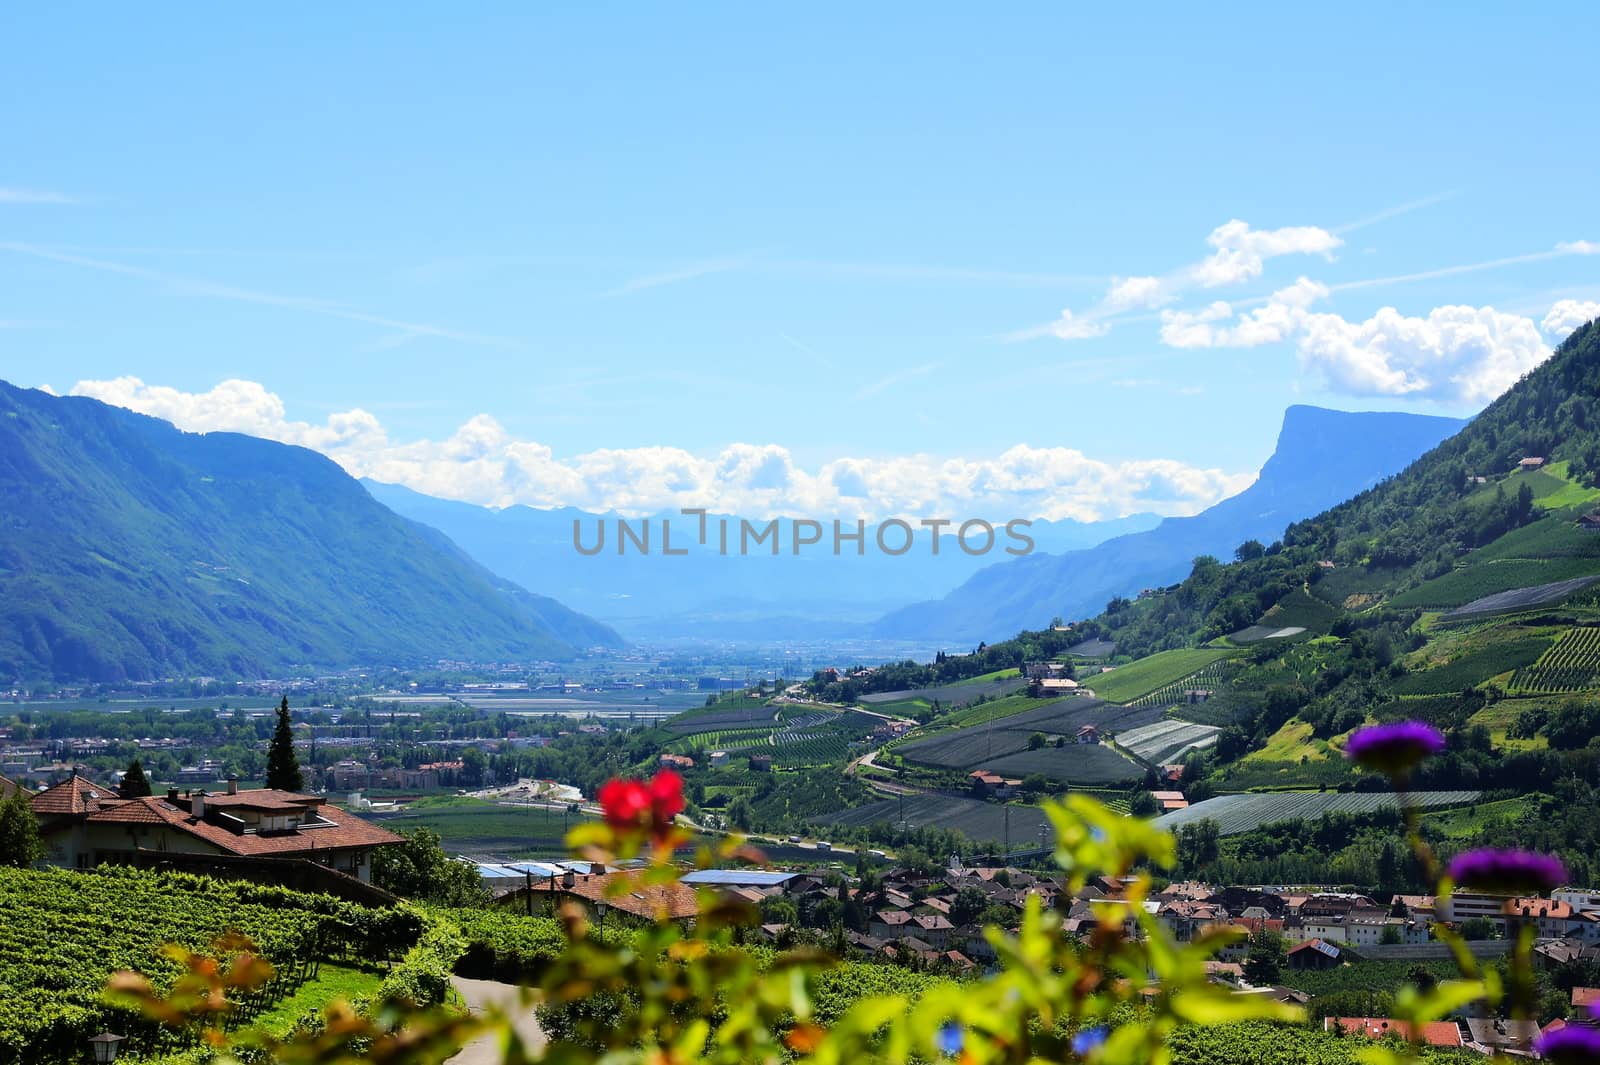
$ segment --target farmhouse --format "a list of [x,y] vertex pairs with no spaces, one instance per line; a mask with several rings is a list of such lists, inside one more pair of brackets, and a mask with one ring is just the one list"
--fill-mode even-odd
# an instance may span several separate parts
[[1319,970],[1336,968],[1343,963],[1340,948],[1319,938],[1313,938],[1300,943],[1288,951],[1287,958],[1290,969],[1312,969]]
[[1015,795],[1022,785],[1022,779],[1005,778],[990,771],[979,769],[968,774],[974,790],[981,795],[1004,799]]
[[1170,812],[1174,810],[1185,809],[1190,805],[1181,791],[1156,791],[1151,793],[1153,798],[1159,803],[1163,812]]
[[136,863],[143,857],[165,853],[307,859],[368,882],[375,848],[401,842],[400,837],[346,812],[328,807],[323,797],[272,789],[239,790],[231,781],[225,794],[208,795],[201,790],[182,797],[175,788],[165,795],[123,800],[112,790],[77,775],[34,796],[29,800],[48,848],[47,862],[65,868],[88,868],[104,863]]
[[1100,735],[1097,726],[1090,724],[1085,724],[1078,729],[1076,736],[1076,742],[1082,744],[1096,744],[1100,742]]
[[662,768],[681,769],[692,769],[695,764],[693,757],[669,753],[662,753],[658,759],[658,763]]
[[1544,465],[1546,460],[1543,457],[1531,456],[1520,460],[1518,464],[1519,468],[1523,470],[1532,470],[1540,468]]

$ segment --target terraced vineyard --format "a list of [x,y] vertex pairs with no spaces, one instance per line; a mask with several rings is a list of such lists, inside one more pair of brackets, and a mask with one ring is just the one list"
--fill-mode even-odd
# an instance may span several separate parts
[[1510,690],[1519,693],[1564,694],[1600,687],[1600,628],[1580,627],[1568,630],[1531,665],[1518,670],[1511,681]]
[[1111,702],[1130,703],[1184,682],[1188,678],[1202,674],[1207,668],[1232,654],[1231,650],[1212,648],[1181,648],[1160,652],[1087,679],[1086,683],[1092,688],[1098,697]]
[[1186,702],[1185,691],[1199,689],[1214,690],[1224,683],[1227,664],[1226,659],[1213,662],[1196,672],[1132,701],[1129,705],[1136,707],[1163,707]]
[[[1139,765],[1100,745],[1075,742],[1079,728],[1092,724],[1104,734],[1116,734],[1158,721],[1160,712],[1151,709],[1133,710],[1082,697],[1068,697],[1034,709],[963,728],[948,730],[898,746],[895,752],[912,762],[966,771],[983,767],[999,773],[1022,776],[1037,772],[1073,784],[1110,784],[1139,777],[1143,770]],[[1029,741],[1036,732],[1046,736],[1047,747],[1029,750]],[[1064,740],[1064,747],[1054,747],[1056,738]]]
[[[1172,830],[1204,820],[1214,820],[1223,836],[1247,832],[1266,825],[1288,821],[1316,819],[1331,813],[1360,814],[1395,808],[1398,801],[1393,793],[1280,792],[1225,795],[1216,797],[1158,817],[1155,823],[1163,829]],[[1425,808],[1444,808],[1475,803],[1482,794],[1477,791],[1411,792],[1407,800]]]

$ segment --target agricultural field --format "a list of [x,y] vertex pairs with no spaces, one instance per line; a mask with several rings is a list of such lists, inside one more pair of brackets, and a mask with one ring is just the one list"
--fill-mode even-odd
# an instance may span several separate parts
[[777,713],[772,707],[760,702],[744,701],[748,705],[728,706],[725,701],[713,707],[683,713],[664,722],[661,726],[669,731],[681,735],[751,727],[769,724],[777,720]]
[[1600,568],[1600,560],[1579,558],[1487,560],[1458,569],[1395,596],[1389,604],[1398,608],[1416,607],[1446,609],[1445,620],[1487,613],[1507,612],[1552,604],[1596,580],[1595,571]]
[[1115,641],[1103,639],[1090,639],[1075,645],[1067,650],[1066,655],[1079,658],[1094,659],[1106,658],[1115,653]]
[[1198,671],[1131,701],[1128,705],[1136,707],[1166,707],[1186,703],[1186,691],[1198,689],[1214,691],[1223,685],[1226,670],[1230,667],[1227,659],[1218,659]]
[[1469,561],[1480,560],[1578,558],[1600,558],[1600,533],[1579,527],[1575,522],[1580,512],[1572,512],[1539,520],[1505,535],[1468,556]]
[[443,848],[451,854],[518,858],[567,857],[564,841],[566,830],[586,815],[569,813],[565,807],[555,808],[539,805],[515,806],[466,797],[449,797],[422,801],[392,814],[372,813],[365,816],[392,831],[406,831],[425,826],[440,835]]
[[1477,837],[1486,829],[1497,824],[1514,822],[1539,805],[1542,795],[1532,794],[1503,800],[1425,814],[1422,819],[1425,825],[1453,839],[1468,839]]
[[1068,744],[1058,748],[1049,746],[1035,750],[1022,750],[985,761],[983,767],[1003,775],[1021,777],[1038,774],[1067,786],[1105,786],[1136,782],[1143,776],[1146,768],[1102,744]]
[[1168,719],[1124,731],[1117,736],[1117,744],[1144,761],[1159,765],[1174,762],[1187,751],[1202,749],[1213,744],[1222,729],[1211,725],[1197,724],[1177,719]]
[[1114,703],[1127,703],[1180,681],[1233,654],[1229,649],[1209,648],[1184,648],[1160,652],[1094,677],[1087,682],[1098,698]]
[[1580,627],[1567,630],[1531,665],[1518,670],[1512,680],[1508,690],[1514,693],[1535,693],[1564,694],[1577,692],[1600,686],[1600,627]]
[[1442,640],[1412,658],[1413,671],[1395,684],[1394,691],[1400,695],[1441,695],[1459,692],[1534,663],[1546,653],[1557,630],[1517,626],[1507,626],[1477,633],[1459,640]]
[[1285,723],[1271,736],[1263,747],[1246,755],[1243,761],[1250,762],[1297,763],[1303,760],[1312,761],[1324,761],[1330,756],[1330,744],[1314,737],[1312,723],[1295,718]]
[[[1153,709],[1131,710],[1082,697],[1071,697],[965,728],[948,730],[898,746],[895,752],[908,761],[964,771],[982,767],[1018,776],[1038,772],[1076,784],[1107,783],[1136,778],[1143,773],[1142,767],[1099,745],[1074,743],[1079,728],[1090,723],[1112,735],[1161,720],[1160,712]],[[1047,748],[1030,752],[1027,745],[1034,732],[1046,736]],[[1049,745],[1059,737],[1066,741],[1060,750]]]
[[1281,628],[1296,627],[1323,632],[1338,616],[1338,611],[1329,604],[1311,594],[1306,588],[1299,588],[1287,595],[1264,614],[1260,620],[1261,624]]
[[[1319,792],[1279,792],[1219,796],[1161,816],[1154,823],[1169,831],[1203,820],[1215,820],[1222,835],[1235,835],[1271,824],[1294,820],[1316,819],[1331,813],[1371,813],[1396,807],[1396,796],[1388,792],[1359,793]],[[1476,791],[1411,792],[1407,800],[1425,808],[1463,806],[1476,802],[1482,793]]]
[[959,682],[935,687],[874,693],[861,696],[860,702],[874,708],[884,704],[913,700],[917,700],[930,704],[935,701],[947,706],[962,707],[970,704],[980,697],[999,698],[1025,688],[1028,683],[1014,670],[1006,670]]
[[1007,806],[948,795],[918,794],[899,799],[888,799],[812,819],[813,824],[859,827],[875,824],[898,824],[903,818],[912,829],[929,826],[958,831],[975,842],[994,842],[1004,846],[1009,816],[1011,846],[1018,849],[1036,847],[1043,831],[1048,831],[1048,819],[1039,807],[1020,805]]
[[[159,954],[163,943],[178,943],[201,951],[231,930],[248,936],[280,973],[255,1005],[265,1007],[298,987],[329,954],[353,950],[379,960],[385,951],[356,929],[363,915],[374,913],[324,896],[313,896],[245,883],[218,882],[192,876],[120,869],[94,873],[0,869],[0,1062],[75,1061],[86,1053],[87,1038],[109,1028],[139,1036],[141,1052],[156,1050],[149,1027],[125,1011],[105,1005],[100,996],[110,973],[123,968],[144,972],[160,987],[178,974],[176,964]],[[397,952],[410,944],[396,942]]]

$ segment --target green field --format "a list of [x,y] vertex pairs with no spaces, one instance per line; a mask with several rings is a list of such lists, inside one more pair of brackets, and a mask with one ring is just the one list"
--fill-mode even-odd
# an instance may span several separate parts
[[324,963],[316,975],[284,998],[274,1007],[256,1016],[251,1024],[278,1037],[286,1036],[297,1022],[308,1014],[318,1012],[335,1001],[353,1002],[358,999],[373,999],[385,976],[384,970],[368,967],[363,968]]
[[449,853],[493,855],[510,858],[567,857],[564,841],[566,828],[586,816],[538,806],[516,807],[463,797],[418,802],[397,814],[368,816],[391,831],[405,831],[425,826],[440,835],[444,847]]
[[1425,826],[1453,839],[1467,839],[1479,837],[1483,830],[1499,822],[1513,822],[1538,805],[1541,795],[1526,795],[1514,798],[1455,809],[1425,814],[1422,819]]
[[1301,627],[1311,631],[1325,631],[1340,614],[1334,607],[1309,593],[1306,589],[1300,588],[1292,592],[1266,612],[1260,620],[1259,624],[1281,628],[1292,627]]
[[1518,670],[1537,661],[1551,645],[1553,630],[1507,626],[1474,636],[1471,644],[1449,659],[1410,674],[1395,684],[1394,691],[1400,695],[1427,695],[1455,693],[1481,684],[1495,677]]
[[1547,584],[1600,572],[1600,558],[1558,558],[1554,559],[1488,559],[1426,582],[1394,597],[1389,604],[1397,608],[1414,607],[1443,608],[1460,607],[1491,594]]
[[1233,654],[1229,649],[1211,648],[1184,648],[1160,652],[1084,681],[1098,697],[1110,702],[1126,703],[1177,682]]

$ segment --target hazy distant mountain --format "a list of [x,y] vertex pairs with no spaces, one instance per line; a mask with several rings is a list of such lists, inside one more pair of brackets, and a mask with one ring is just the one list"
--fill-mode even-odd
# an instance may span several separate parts
[[0,677],[112,680],[194,675],[262,676],[304,666],[322,668],[449,659],[523,661],[570,656],[577,647],[621,642],[614,630],[487,572],[438,533],[391,513],[329,459],[312,451],[232,433],[190,434],[152,418],[83,398],[62,398],[0,384]]
[[[869,548],[865,557],[809,549],[796,556],[790,550],[792,522],[780,521],[781,554],[719,555],[713,544],[703,548],[696,542],[697,520],[676,514],[652,516],[653,553],[618,555],[614,549],[617,514],[596,515],[573,508],[542,510],[520,505],[498,510],[426,496],[400,486],[364,481],[374,497],[398,513],[441,530],[483,565],[507,578],[539,588],[639,639],[694,637],[723,640],[841,639],[863,635],[867,625],[897,604],[965,579],[1002,553],[981,557],[967,556],[947,540],[936,558],[927,549],[925,532],[915,551],[889,557]],[[1089,547],[1111,536],[1153,527],[1161,519],[1144,514],[1102,523],[1036,522],[1028,531],[1043,552]],[[589,558],[573,548],[574,522],[580,522],[583,543],[593,546],[597,520],[607,523],[607,550]],[[667,557],[659,552],[662,517],[671,517],[673,548],[689,547],[686,557]],[[720,516],[710,515],[708,521],[714,530]]]
[[1169,518],[1153,529],[1111,539],[1093,548],[1059,555],[1037,554],[988,566],[940,600],[916,603],[886,615],[872,629],[873,636],[884,639],[972,642],[1007,637],[1025,628],[1040,628],[1057,615],[1070,619],[1095,616],[1114,595],[1134,595],[1144,588],[1169,585],[1188,575],[1193,558],[1206,553],[1228,560],[1237,546],[1250,538],[1272,543],[1290,523],[1314,515],[1396,473],[1466,424],[1463,420],[1401,413],[1349,413],[1296,405],[1286,411],[1276,449],[1253,486],[1191,518]]

